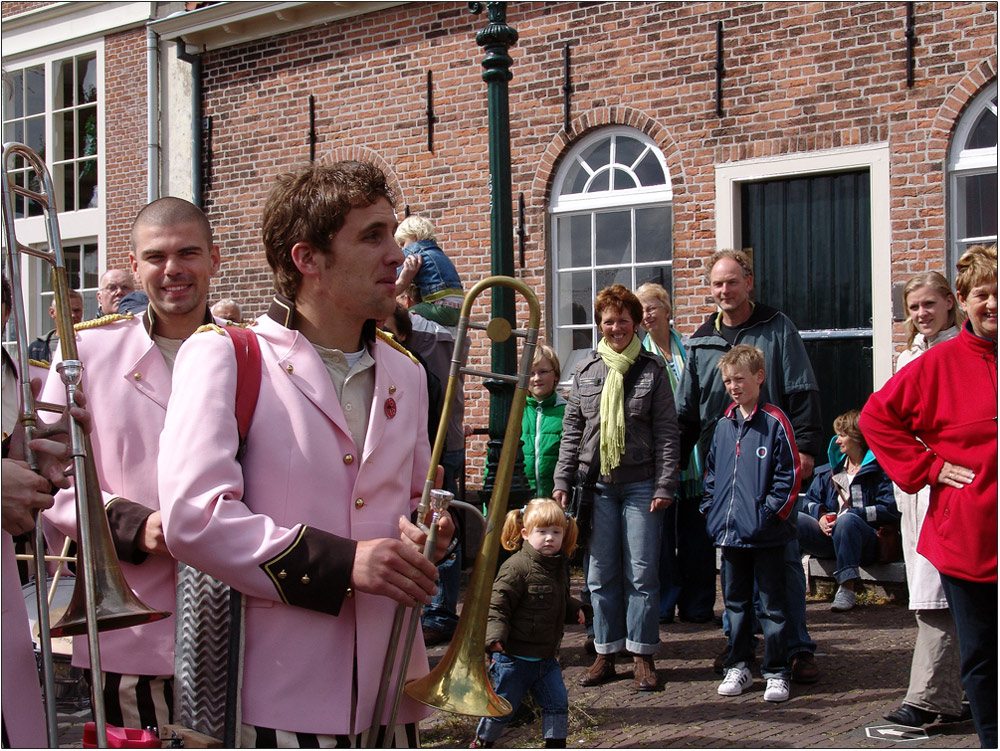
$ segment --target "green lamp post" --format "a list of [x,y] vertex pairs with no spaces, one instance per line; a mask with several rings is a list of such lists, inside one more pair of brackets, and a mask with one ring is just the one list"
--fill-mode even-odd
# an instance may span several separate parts
[[[476,43],[485,50],[483,79],[487,84],[488,101],[491,241],[491,275],[514,276],[512,191],[511,186],[508,82],[512,77],[510,70],[512,60],[507,50],[518,40],[517,31],[506,23],[506,2],[489,2],[485,3],[469,3],[469,10],[475,14],[487,10],[488,24],[476,34]],[[513,395],[513,384],[490,379],[485,384],[490,393],[489,436],[487,452],[487,476],[483,490],[484,503],[490,497]],[[493,342],[491,354],[491,371],[498,373],[515,373],[517,368],[517,351],[515,341],[512,337],[504,342]],[[524,475],[523,460],[519,450],[508,499],[508,507],[521,507],[532,496]],[[492,317],[505,318],[515,327],[514,290],[505,287],[495,287],[492,291]]]

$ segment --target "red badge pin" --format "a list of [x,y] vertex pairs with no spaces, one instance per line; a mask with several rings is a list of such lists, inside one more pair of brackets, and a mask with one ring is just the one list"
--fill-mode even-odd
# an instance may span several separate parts
[[385,402],[384,406],[384,410],[386,415],[388,419],[393,419],[396,414],[396,401],[392,398],[388,398]]

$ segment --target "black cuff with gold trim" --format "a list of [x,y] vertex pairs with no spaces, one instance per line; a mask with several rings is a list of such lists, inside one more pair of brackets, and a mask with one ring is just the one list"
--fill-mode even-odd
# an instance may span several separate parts
[[282,601],[287,604],[333,615],[338,615],[344,599],[350,595],[350,581],[357,543],[356,541],[303,525],[293,543],[275,557],[261,564],[261,568],[269,577],[275,586]]
[[118,559],[137,565],[142,563],[149,555],[138,548],[138,541],[148,517],[153,513],[154,509],[124,498],[116,497],[106,507],[113,542]]

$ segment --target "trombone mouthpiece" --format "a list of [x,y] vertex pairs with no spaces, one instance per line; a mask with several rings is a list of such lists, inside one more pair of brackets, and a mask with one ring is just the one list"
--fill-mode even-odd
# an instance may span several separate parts
[[430,503],[432,512],[440,513],[446,509],[454,498],[454,494],[446,490],[438,489],[432,489],[430,492]]
[[79,386],[81,380],[84,366],[81,360],[65,360],[58,363],[56,367],[65,385],[70,386]]

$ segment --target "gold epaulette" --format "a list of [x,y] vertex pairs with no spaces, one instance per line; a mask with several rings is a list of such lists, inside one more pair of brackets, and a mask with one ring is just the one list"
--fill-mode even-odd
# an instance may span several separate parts
[[74,325],[74,330],[79,331],[102,326],[122,320],[131,320],[135,316],[131,313],[120,314],[116,313],[107,315],[94,319],[80,322]]
[[376,329],[376,337],[386,343],[393,348],[409,357],[414,364],[419,364],[419,362],[413,354],[398,342],[396,341],[391,333],[384,331],[380,329]]
[[29,359],[28,362],[29,366],[33,366],[45,369],[51,369],[51,364],[49,361],[33,359]]
[[226,336],[224,329],[220,326],[214,323],[204,324],[196,329],[195,334],[212,331],[220,335]]

